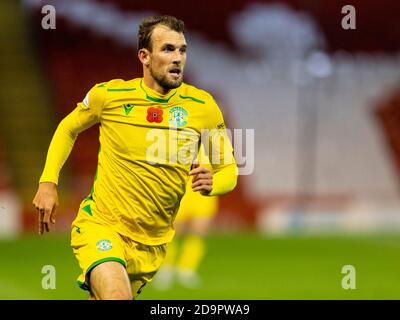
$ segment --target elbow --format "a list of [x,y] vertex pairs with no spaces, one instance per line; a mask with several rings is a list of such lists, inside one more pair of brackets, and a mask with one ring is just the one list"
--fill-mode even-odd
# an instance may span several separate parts
[[237,185],[238,177],[238,168],[235,164],[233,175],[232,173],[233,178],[232,176],[232,182],[230,190],[227,192],[233,191]]
[[64,135],[65,135],[70,139],[74,140],[77,138],[78,134],[76,131],[75,132],[66,118],[64,118],[59,124],[55,132]]
[[225,171],[221,171],[221,174],[216,174],[214,182],[215,184],[213,189],[209,195],[211,196],[222,195],[230,192],[234,190],[237,184],[238,176],[238,169],[236,165],[236,164],[229,167],[231,168],[226,168]]

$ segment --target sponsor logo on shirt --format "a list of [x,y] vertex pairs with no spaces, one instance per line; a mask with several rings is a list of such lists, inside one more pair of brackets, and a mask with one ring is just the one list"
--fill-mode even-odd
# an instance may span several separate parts
[[125,115],[128,116],[131,111],[133,107],[133,105],[131,104],[124,104],[123,107],[124,107]]

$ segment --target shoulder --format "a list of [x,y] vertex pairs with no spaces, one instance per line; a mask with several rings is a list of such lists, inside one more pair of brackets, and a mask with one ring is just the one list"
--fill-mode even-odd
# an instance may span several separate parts
[[105,82],[98,83],[91,87],[82,101],[81,105],[83,109],[91,109],[95,112],[100,114],[105,105],[114,99],[116,95],[120,94],[129,93],[136,90],[137,85],[141,78],[127,81],[120,79],[113,79],[109,81]]
[[200,89],[194,86],[183,83],[180,92],[180,99],[190,99],[193,101],[197,102],[202,106],[201,109],[203,116],[205,120],[204,127],[213,129],[216,128],[220,129],[225,127],[222,113],[213,96],[208,92],[202,89]]
[[213,104],[212,105],[216,104],[216,103],[212,95],[208,92],[204,90],[188,84],[183,82],[179,90],[180,98],[185,99],[189,99],[195,102],[202,104],[209,105]]
[[118,97],[125,94],[130,94],[136,90],[139,85],[140,79],[135,79],[127,81],[122,79],[112,79],[112,80],[105,82],[98,83],[93,86],[86,95],[84,101],[83,99],[83,104],[88,108],[89,104],[95,107],[101,108],[109,102]]
[[93,88],[98,89],[100,90],[98,91],[111,92],[116,92],[131,91],[136,90],[136,89],[139,85],[140,81],[140,77],[135,79],[129,80],[117,79],[113,79],[109,81],[96,84]]

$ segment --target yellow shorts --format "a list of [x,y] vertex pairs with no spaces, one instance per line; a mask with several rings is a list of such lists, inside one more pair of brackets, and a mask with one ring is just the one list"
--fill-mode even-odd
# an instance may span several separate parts
[[186,186],[186,192],[181,201],[180,206],[175,221],[177,223],[186,221],[192,218],[200,218],[202,217],[207,218],[211,218],[217,213],[218,209],[218,198],[215,196],[204,196],[199,193],[201,192],[192,192],[191,183]]
[[131,280],[132,292],[134,299],[138,295],[146,284],[150,282],[164,260],[166,252],[166,244],[153,246],[140,243],[120,235],[108,226],[101,224],[92,216],[80,208],[78,215],[72,224],[71,237],[71,244],[74,253],[82,270],[82,274],[78,278],[78,285],[85,290],[90,290],[88,279],[89,274],[98,264],[108,261],[116,261],[125,266],[130,280]]

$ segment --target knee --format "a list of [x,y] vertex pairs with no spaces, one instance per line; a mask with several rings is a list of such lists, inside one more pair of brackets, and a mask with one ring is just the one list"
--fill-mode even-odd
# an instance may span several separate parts
[[94,300],[133,300],[133,296],[131,292],[128,290],[120,288],[114,287],[116,288],[110,288],[107,290],[95,291],[91,294],[91,298]]
[[108,292],[105,293],[103,298],[101,299],[108,300],[133,300],[133,296],[131,292],[127,290],[115,290]]

